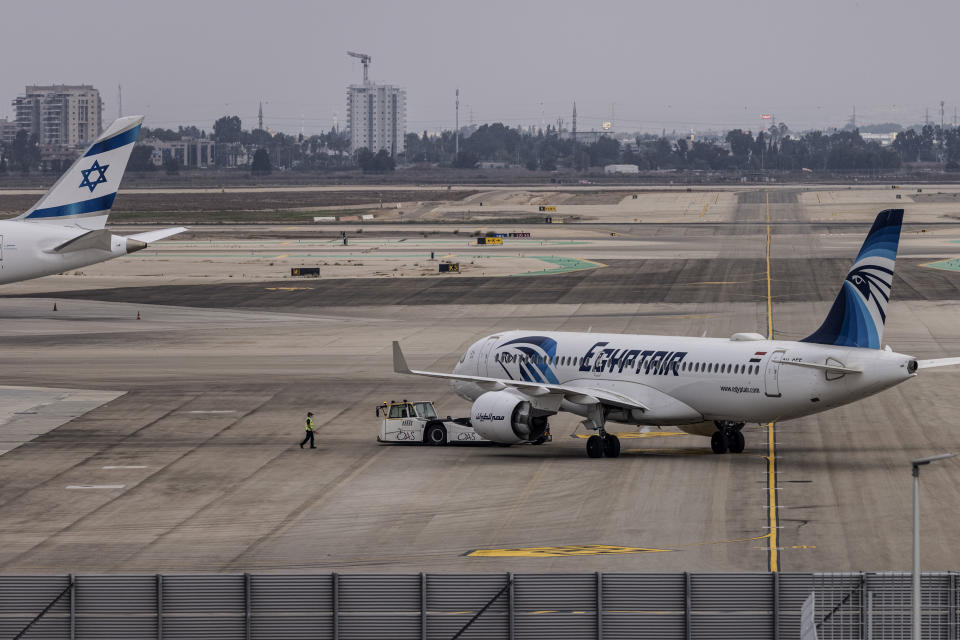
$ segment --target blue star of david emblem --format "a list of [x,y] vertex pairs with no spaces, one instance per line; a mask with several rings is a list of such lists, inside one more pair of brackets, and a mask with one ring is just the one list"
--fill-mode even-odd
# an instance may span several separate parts
[[[89,169],[81,170],[83,176],[83,180],[79,186],[79,188],[88,187],[91,193],[93,192],[97,185],[108,182],[105,176],[106,171],[109,167],[109,165],[100,166],[98,160],[95,160],[93,164]],[[90,175],[95,172],[98,174],[96,178],[91,182]]]

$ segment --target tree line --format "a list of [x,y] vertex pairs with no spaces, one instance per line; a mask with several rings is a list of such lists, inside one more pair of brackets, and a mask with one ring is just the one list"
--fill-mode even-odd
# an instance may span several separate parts
[[[794,133],[783,123],[755,133],[734,128],[722,136],[696,138],[641,135],[626,140],[608,135],[584,134],[578,139],[551,126],[535,130],[523,130],[496,123],[465,129],[459,139],[452,130],[437,135],[409,133],[404,137],[405,151],[396,157],[384,150],[359,149],[351,153],[349,134],[339,130],[308,136],[269,132],[260,128],[245,130],[238,115],[218,118],[209,133],[194,126],[180,126],[177,130],[143,127],[129,164],[131,171],[154,170],[152,141],[173,141],[189,138],[208,138],[218,143],[217,163],[226,162],[231,149],[244,151],[251,160],[250,167],[255,173],[268,173],[275,167],[309,170],[337,170],[359,168],[366,172],[392,172],[397,164],[476,168],[481,162],[517,166],[533,171],[553,171],[561,168],[582,171],[611,164],[633,164],[642,171],[671,170],[825,172],[897,170],[904,164],[920,162],[942,163],[947,171],[960,171],[960,129],[930,125],[902,130],[888,147],[864,138],[858,129]],[[25,173],[38,168],[62,172],[61,162],[44,162],[36,136],[20,130],[13,141],[0,147],[0,172],[15,171]],[[168,171],[177,171],[177,166],[166,166]]]

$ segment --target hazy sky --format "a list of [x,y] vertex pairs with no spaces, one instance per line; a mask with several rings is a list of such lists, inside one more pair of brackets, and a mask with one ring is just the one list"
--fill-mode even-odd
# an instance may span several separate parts
[[231,0],[140,2],[46,0],[5,5],[0,35],[4,63],[0,81],[0,115],[11,115],[10,101],[28,84],[89,83],[101,90],[107,122],[117,115],[117,84],[123,84],[123,114],[146,113],[148,127],[194,124],[207,129],[220,114],[239,114],[246,129],[255,125],[258,101],[264,101],[265,125],[281,131],[313,133],[330,128],[336,113],[344,124],[345,86],[361,80],[361,64],[344,53],[349,49],[372,55],[371,79],[407,89],[408,132],[453,127],[455,87],[461,88],[461,123],[501,121],[511,125],[569,122],[572,101],[577,100],[579,130],[596,128],[614,112],[616,130],[757,128],[760,113],[771,113],[795,129],[843,125],[856,104],[859,124],[894,120],[905,124],[923,121],[925,107],[939,122],[939,102],[944,99],[948,124],[960,99],[956,65],[960,3],[955,0],[896,2],[889,0],[722,1],[717,0],[541,2],[436,0],[304,2]]

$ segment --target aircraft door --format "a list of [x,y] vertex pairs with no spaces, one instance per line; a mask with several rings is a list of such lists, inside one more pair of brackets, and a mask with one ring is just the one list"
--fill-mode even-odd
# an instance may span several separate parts
[[492,350],[500,336],[488,338],[481,346],[479,352],[479,356],[477,366],[477,375],[482,376],[496,376],[497,374],[494,368],[489,365],[493,356]]
[[765,393],[767,397],[781,397],[779,385],[779,373],[781,361],[785,351],[783,350],[777,350],[771,354],[767,362],[765,372]]

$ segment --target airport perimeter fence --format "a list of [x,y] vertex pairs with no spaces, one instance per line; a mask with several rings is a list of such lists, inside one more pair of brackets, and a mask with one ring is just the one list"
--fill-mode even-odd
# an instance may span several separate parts
[[[911,581],[909,573],[587,573],[583,574],[440,574],[374,575],[318,574],[290,575],[256,574],[22,576],[0,575],[0,639],[244,639],[474,639],[641,639],[662,640],[739,639],[800,639],[802,611],[820,640],[889,640],[910,638]],[[958,640],[958,573],[924,573],[922,598],[924,639]]]

